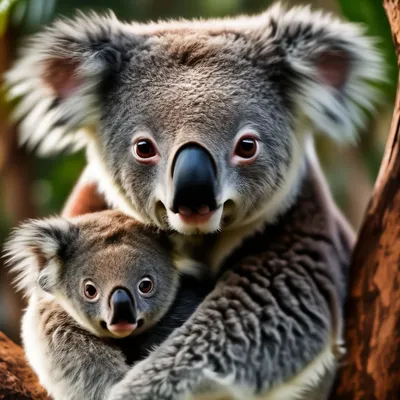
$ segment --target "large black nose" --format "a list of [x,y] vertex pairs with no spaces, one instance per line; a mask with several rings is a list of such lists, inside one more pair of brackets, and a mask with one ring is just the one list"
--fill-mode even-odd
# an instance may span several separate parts
[[112,325],[121,323],[125,323],[132,324],[136,323],[136,314],[133,300],[127,290],[119,288],[115,290],[112,294],[110,298],[111,318],[109,324]]
[[203,214],[216,208],[216,188],[217,182],[215,165],[208,151],[198,145],[192,144],[184,147],[177,153],[172,170],[174,193],[172,208],[173,212],[194,213],[199,213]]

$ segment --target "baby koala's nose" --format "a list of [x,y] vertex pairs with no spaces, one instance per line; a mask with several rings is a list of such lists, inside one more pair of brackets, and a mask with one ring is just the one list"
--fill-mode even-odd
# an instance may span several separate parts
[[133,299],[129,292],[126,289],[118,288],[111,294],[110,301],[110,308],[111,314],[107,325],[109,330],[113,333],[119,336],[125,336],[131,333],[137,327],[136,318],[136,313]]

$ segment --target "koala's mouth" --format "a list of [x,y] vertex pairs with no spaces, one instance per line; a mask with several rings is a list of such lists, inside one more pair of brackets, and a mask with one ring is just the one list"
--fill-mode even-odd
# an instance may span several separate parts
[[100,326],[105,330],[109,332],[114,336],[121,338],[131,335],[133,332],[138,330],[143,326],[144,322],[145,321],[141,318],[134,323],[132,323],[125,321],[121,321],[115,324],[109,324],[108,325],[106,321],[101,321]]
[[123,337],[128,336],[134,332],[137,328],[137,323],[132,324],[124,321],[121,321],[116,324],[108,325],[107,327],[110,332],[114,335],[118,337]]
[[200,225],[209,223],[214,216],[218,216],[218,218],[222,219],[223,225],[228,224],[234,219],[234,212],[235,206],[233,200],[228,200],[223,204],[217,206],[216,209],[210,210],[206,206],[198,212],[193,212],[190,210],[184,210],[186,209],[179,210],[178,214],[181,221],[186,224],[199,226]]
[[160,200],[156,204],[155,220],[158,226],[165,229],[172,229],[186,235],[215,233],[220,231],[222,227],[227,228],[237,219],[237,207],[234,201],[229,199],[224,202],[219,204],[215,209],[207,210],[206,207],[199,212],[182,208],[176,212],[171,208],[167,208]]
[[213,210],[203,213],[193,212],[189,214],[182,212],[175,213],[169,209],[167,213],[168,217],[168,223],[170,228],[185,235],[207,234],[216,232],[220,230],[222,220],[223,206],[220,206]]
[[158,201],[156,205],[155,215],[157,222],[159,226],[163,226],[168,222],[170,226],[174,227],[174,221],[180,220],[179,221],[180,224],[184,224],[190,226],[200,226],[209,223],[212,218],[221,211],[224,206],[222,205],[218,206],[211,210],[207,206],[199,207],[196,211],[192,211],[191,209],[183,207],[179,208],[178,213],[171,209],[167,209],[162,202]]
[[207,223],[210,219],[215,214],[217,210],[211,210],[206,206],[200,208],[197,212],[193,212],[189,209],[181,208],[178,213],[179,216],[181,220],[182,221],[187,224],[197,224],[195,225],[203,224]]

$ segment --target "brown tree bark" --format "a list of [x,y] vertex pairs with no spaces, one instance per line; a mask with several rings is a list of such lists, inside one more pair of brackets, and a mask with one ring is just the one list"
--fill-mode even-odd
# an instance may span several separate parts
[[47,395],[45,391],[40,385],[36,376],[29,366],[25,358],[23,350],[0,332],[0,400],[4,399],[5,400],[45,400],[50,399]]
[[[14,226],[21,221],[35,216],[36,212],[32,197],[32,183],[33,179],[30,159],[24,149],[18,146],[15,126],[10,123],[7,117],[5,108],[0,106],[0,178],[1,202],[3,203],[6,214],[11,226]],[[19,324],[21,315],[21,311],[24,306],[21,296],[12,288],[11,281],[11,275],[5,270],[0,257],[0,301],[8,304],[8,313],[11,317],[7,322],[8,334],[10,334],[14,340],[18,340]],[[0,87],[3,83],[2,76],[5,71],[9,69],[13,56],[14,41],[11,30],[7,30],[5,34],[0,36]]]
[[[394,400],[400,398],[400,85],[398,85],[397,97],[389,137],[380,170],[353,255],[350,277],[349,297],[346,307],[346,314],[345,334],[348,352],[342,368],[333,398],[344,400]],[[400,2],[396,0],[384,0],[383,3],[391,26],[398,59],[400,62]]]

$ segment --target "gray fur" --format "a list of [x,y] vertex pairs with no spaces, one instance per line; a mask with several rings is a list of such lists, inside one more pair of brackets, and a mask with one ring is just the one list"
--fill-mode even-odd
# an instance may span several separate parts
[[[106,211],[77,218],[69,221],[58,218],[28,222],[16,230],[6,246],[6,251],[14,268],[19,274],[20,287],[30,293],[34,286],[40,285],[41,289],[61,300],[68,310],[72,309],[86,329],[100,336],[114,336],[106,329],[102,328],[100,322],[107,319],[108,305],[110,294],[116,287],[126,287],[133,297],[139,313],[144,315],[144,325],[135,332],[139,333],[149,328],[161,318],[174,300],[178,285],[179,273],[172,264],[166,241],[154,231],[146,229],[132,219],[118,211]],[[82,292],[82,282],[88,278],[93,280],[100,294],[100,300],[96,302],[86,302]],[[148,298],[140,297],[137,288],[140,279],[147,275],[153,277],[155,288],[154,295]]]
[[346,289],[345,284],[348,263],[353,239],[346,225],[330,212],[332,206],[330,197],[321,187],[321,176],[313,172],[311,163],[308,167],[308,177],[304,180],[299,200],[279,222],[250,238],[227,259],[225,265],[228,270],[220,280],[215,290],[207,297],[187,323],[176,331],[145,360],[135,366],[113,390],[110,400],[120,400],[130,398],[137,400],[174,400],[183,398],[201,388],[204,392],[204,382],[208,381],[223,387],[228,398],[243,399],[268,398],[269,393],[283,388],[307,368],[327,349],[331,352],[320,369],[315,368],[307,379],[275,399],[325,399],[339,359],[343,352],[341,337],[342,307]]
[[106,399],[111,387],[122,379],[129,369],[125,354],[117,345],[112,346],[102,339],[86,330],[72,318],[56,300],[40,296],[30,297],[30,303],[23,319],[22,336],[25,353],[30,364],[38,376],[42,385],[55,400],[75,400],[79,399],[96,400]]
[[[109,317],[109,294],[117,287],[127,288],[134,299],[137,314],[144,320],[143,325],[134,331],[135,335],[147,331],[166,315],[172,304],[175,311],[168,313],[170,319],[175,318],[174,328],[183,322],[184,307],[177,307],[174,302],[178,287],[179,273],[171,263],[169,248],[160,235],[150,229],[145,229],[130,218],[117,211],[107,211],[69,220],[57,218],[33,221],[24,224],[14,232],[6,247],[9,262],[18,274],[19,287],[29,296],[29,305],[23,321],[23,339],[28,358],[43,384],[56,399],[99,399],[104,397],[111,386],[122,378],[128,367],[117,336],[102,325]],[[97,302],[86,302],[81,288],[85,278],[90,278],[98,289],[100,296]],[[138,294],[137,285],[143,276],[151,276],[155,286],[153,296],[144,298]],[[147,332],[144,338],[130,339],[130,347],[134,347],[138,355],[141,344],[148,349],[161,339]],[[112,345],[106,338],[118,339]],[[196,304],[189,306],[189,312],[193,312]]]

